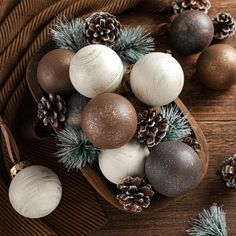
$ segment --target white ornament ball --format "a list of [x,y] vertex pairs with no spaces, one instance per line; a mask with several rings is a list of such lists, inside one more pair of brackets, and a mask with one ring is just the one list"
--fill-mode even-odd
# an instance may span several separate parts
[[9,199],[12,206],[19,214],[25,217],[32,218],[40,218],[45,216],[51,213],[58,205],[61,199],[62,193],[62,188],[61,183],[57,175],[50,169],[46,167],[37,165],[32,165],[22,170],[15,176],[11,182],[9,189]]
[[78,51],[74,56],[71,61],[69,71],[70,79],[72,84],[77,91],[81,94],[87,97],[92,98],[102,93],[109,92],[114,92],[119,86],[122,80],[123,76],[123,65],[121,60],[119,56],[110,48],[103,45],[96,44],[92,44],[85,47]]
[[145,173],[145,164],[146,158],[149,154],[149,151],[147,147],[136,142],[131,142],[120,147],[116,149],[109,149],[102,151],[99,157],[99,166],[102,173],[109,181],[115,184],[121,183],[125,177],[129,176],[138,177],[144,177]]
[[182,68],[176,59],[171,56],[171,55],[166,53],[154,52],[145,55],[138,60],[134,65],[131,71],[130,80],[131,88],[134,94],[139,100],[145,104],[152,106],[162,106],[167,104],[173,101],[178,97],[182,90],[184,83],[184,74]]

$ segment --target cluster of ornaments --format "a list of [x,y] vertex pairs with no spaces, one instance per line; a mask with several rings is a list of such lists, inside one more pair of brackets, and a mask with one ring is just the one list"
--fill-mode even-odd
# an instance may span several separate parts
[[[191,190],[199,183],[201,174],[201,163],[198,153],[201,149],[200,144],[195,140],[194,136],[188,137],[192,131],[190,125],[188,134],[172,140],[164,140],[173,125],[158,109],[167,105],[173,107],[172,103],[182,91],[184,83],[184,73],[181,66],[175,58],[169,53],[154,52],[144,55],[135,63],[129,66],[129,91],[132,95],[132,100],[127,99],[124,94],[117,94],[123,84],[124,78],[127,74],[127,61],[121,59],[113,49],[122,32],[122,27],[115,17],[108,13],[95,13],[85,20],[84,38],[87,45],[75,52],[64,49],[55,49],[43,56],[38,65],[37,74],[38,82],[45,94],[38,106],[38,115],[43,121],[45,125],[50,124],[58,128],[71,127],[59,135],[59,140],[65,143],[58,146],[63,148],[57,153],[67,167],[75,166],[82,168],[85,162],[80,160],[75,163],[68,164],[77,158],[86,159],[91,158],[90,151],[97,155],[98,166],[106,179],[117,186],[121,193],[117,195],[117,199],[123,206],[125,210],[139,212],[150,205],[150,198],[155,192],[170,197],[177,197]],[[134,98],[148,108],[137,113],[133,102]],[[180,112],[176,118],[182,121],[184,117]],[[88,160],[86,164],[92,164]],[[77,137],[78,141],[73,140]]]
[[223,12],[219,13],[212,19],[207,15],[212,3],[208,0],[174,0],[172,4],[174,14],[169,30],[170,42],[173,48],[181,54],[188,55],[203,51],[198,59],[196,69],[199,80],[208,88],[214,90],[224,90],[230,88],[235,83],[236,63],[236,51],[231,45],[223,44],[208,46],[214,41],[221,41],[228,38],[234,34],[236,30],[236,22],[233,16],[228,12]]

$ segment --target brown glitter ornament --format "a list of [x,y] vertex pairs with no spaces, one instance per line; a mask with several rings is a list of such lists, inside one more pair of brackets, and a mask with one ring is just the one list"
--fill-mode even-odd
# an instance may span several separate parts
[[226,183],[226,186],[231,188],[235,188],[236,190],[236,154],[233,155],[235,156],[230,157],[223,162],[223,165],[221,173],[222,173],[223,179]]
[[117,188],[121,190],[123,192],[119,194],[115,197],[119,200],[120,204],[122,204],[125,210],[135,212],[140,212],[144,209],[142,208],[147,208],[150,204],[150,196],[154,196],[154,192],[152,189],[151,185],[146,183],[143,178],[135,177],[136,178],[130,177],[126,177],[123,182],[117,185]]
[[121,31],[121,25],[114,15],[111,14],[106,12],[95,12],[95,13],[85,20],[85,38],[87,43],[90,44],[102,44],[108,46],[112,46],[116,43],[114,42],[119,38]]
[[221,12],[223,13],[219,13],[213,18],[214,30],[214,38],[218,40],[223,40],[231,36],[235,33],[236,29],[236,23],[235,19],[230,13],[226,12]]
[[150,148],[152,148],[156,146],[165,136],[169,126],[167,120],[160,113],[158,114],[154,108],[151,108],[151,109],[143,111],[138,114],[138,125],[137,129],[136,134],[137,139],[142,143],[144,143]]
[[204,85],[209,88],[215,90],[222,90],[230,88],[235,82],[236,74],[236,50],[232,46],[224,44],[215,44],[205,50],[200,56],[197,61],[196,70],[197,76]]
[[38,117],[43,120],[43,123],[46,127],[49,123],[50,124],[54,127],[58,127],[59,125],[59,123],[63,123],[65,120],[66,108],[65,106],[66,104],[62,97],[59,95],[48,94],[50,95],[47,97],[43,96],[38,104]]
[[184,138],[182,142],[188,145],[194,149],[197,153],[201,151],[201,145],[196,139],[189,137],[185,137],[187,138]]
[[202,11],[207,14],[209,9],[211,8],[211,2],[208,0],[173,0],[172,4],[173,10],[175,14],[179,14],[184,11],[189,10],[197,10]]
[[103,93],[90,100],[83,109],[82,114],[81,127],[89,141],[98,147],[103,148],[117,148],[129,142],[133,137],[135,133],[137,126],[137,115],[135,110],[132,104],[125,98],[120,95],[113,93]]

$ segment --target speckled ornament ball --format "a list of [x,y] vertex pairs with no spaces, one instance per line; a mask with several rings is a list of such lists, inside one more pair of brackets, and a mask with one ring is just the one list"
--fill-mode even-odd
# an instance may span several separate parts
[[176,197],[184,194],[195,188],[198,183],[199,183],[201,175],[201,162],[198,156],[194,150],[186,144],[179,141],[168,141],[160,144],[152,150],[150,154],[147,158],[145,169],[146,176],[149,182],[156,191],[163,195],[170,197]]
[[213,39],[214,33],[214,27],[212,21],[207,14],[203,12],[195,10],[191,10],[180,13],[175,19],[172,23],[169,32],[170,42],[174,49],[181,53],[186,55],[195,53],[201,51],[210,45]]
[[110,48],[103,45],[96,44],[92,44],[85,47],[78,51],[75,55],[71,61],[69,72],[71,81],[75,89],[81,94],[87,97],[92,98],[100,94],[107,92],[114,92],[119,86],[122,80],[123,76],[123,65],[121,60],[117,54]]
[[61,199],[62,193],[62,188],[61,183],[57,175],[50,169],[46,167],[37,165],[33,165],[27,167],[22,170],[15,176],[11,182],[9,189],[9,199],[12,206],[19,214],[25,217],[32,218],[40,218],[46,216],[52,212],[58,205]]
[[67,110],[65,124],[67,126],[79,129],[81,128],[81,114],[84,107],[87,103],[88,103],[89,99],[85,97],[80,94],[77,93],[75,94],[67,100]]
[[217,44],[210,47],[203,51],[199,58],[197,62],[197,76],[204,85],[209,88],[215,90],[222,90],[230,88],[236,81],[236,49],[230,45],[224,44]]
[[55,49],[45,54],[39,62],[37,69],[37,79],[40,86],[45,92],[49,94],[49,93],[58,94],[63,96],[67,96],[72,95],[75,91],[71,83],[69,75],[69,67],[71,60],[75,53],[71,51],[64,49]]
[[115,184],[122,183],[123,179],[129,176],[144,177],[145,173],[144,168],[145,170],[145,164],[146,158],[149,154],[148,148],[144,145],[142,145],[135,141],[133,141],[118,148],[116,149],[109,149],[102,151],[99,157],[99,166],[101,171],[106,178],[111,182]]
[[136,98],[145,104],[152,106],[162,106],[167,104],[175,100],[179,95],[182,90],[184,83],[184,74],[182,68],[176,59],[171,56],[171,55],[166,53],[154,52],[145,55],[135,63],[131,71],[130,78],[130,82],[131,88]]
[[89,140],[92,143],[96,146],[102,148],[116,148],[121,146],[129,142],[133,137],[136,131],[137,125],[137,115],[135,110],[132,104],[125,98],[120,95],[112,93],[104,93],[90,100],[84,108],[82,112],[82,124],[81,122],[82,129]]

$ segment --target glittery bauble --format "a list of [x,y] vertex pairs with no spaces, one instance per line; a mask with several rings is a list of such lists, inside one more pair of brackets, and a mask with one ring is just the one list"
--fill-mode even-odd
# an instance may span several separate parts
[[137,115],[135,110],[132,104],[125,98],[120,95],[112,93],[104,93],[90,100],[84,108],[82,112],[82,129],[89,140],[92,143],[96,146],[102,148],[116,148],[121,146],[129,142],[133,137],[136,131],[137,125]]
[[236,50],[232,46],[224,44],[216,44],[206,49],[200,56],[197,62],[197,75],[201,82],[207,87],[214,90],[220,90],[227,89],[236,82]]
[[201,162],[197,154],[192,148],[185,144],[179,141],[168,141],[160,144],[155,148],[151,152],[146,161],[145,170],[148,181],[156,191],[163,195],[170,197],[176,197],[188,192],[196,187],[200,180],[201,174]]
[[113,92],[118,89],[123,77],[123,65],[121,60],[117,54],[110,48],[103,45],[96,44],[92,44],[85,47],[78,51],[75,55],[71,61],[69,72],[71,81],[76,90],[81,94],[87,97],[92,98],[100,94],[107,92]]
[[38,65],[37,70],[37,79],[40,86],[46,93],[58,94],[63,96],[68,96],[74,93],[75,91],[71,83],[69,76],[69,67],[71,60],[75,53],[71,51],[64,49],[56,49],[49,52],[43,56]]
[[81,128],[81,114],[84,107],[87,103],[89,100],[89,99],[77,93],[68,99],[67,104],[67,110],[65,124],[66,125],[70,127],[77,128],[77,129]]
[[149,152],[148,148],[144,145],[142,145],[134,141],[124,145],[119,148],[113,149],[109,149],[102,151],[99,157],[99,166],[101,171],[106,178],[111,182],[115,184],[122,183],[123,179],[129,176],[144,177],[145,171],[144,173],[146,157],[148,156]]
[[62,188],[61,183],[57,175],[50,169],[46,167],[37,165],[33,165],[23,169],[15,176],[11,182],[9,189],[9,196],[10,202],[13,208],[20,214],[25,217],[32,218],[40,218],[46,216],[52,212],[58,205],[61,199],[62,193]]
[[162,106],[167,104],[175,100],[178,96],[182,90],[184,82],[184,74],[182,69],[180,65],[176,59],[169,54],[165,53],[156,52],[154,53],[150,53],[145,55],[135,63],[131,71],[130,78],[130,82],[131,88],[134,94],[139,100],[145,104],[152,106]]
[[183,54],[190,54],[195,53],[201,51],[210,45],[213,39],[214,33],[214,27],[212,22],[208,15],[200,11],[194,10],[190,10],[180,13],[175,19],[172,23],[169,32],[171,45],[175,48],[174,49]]

